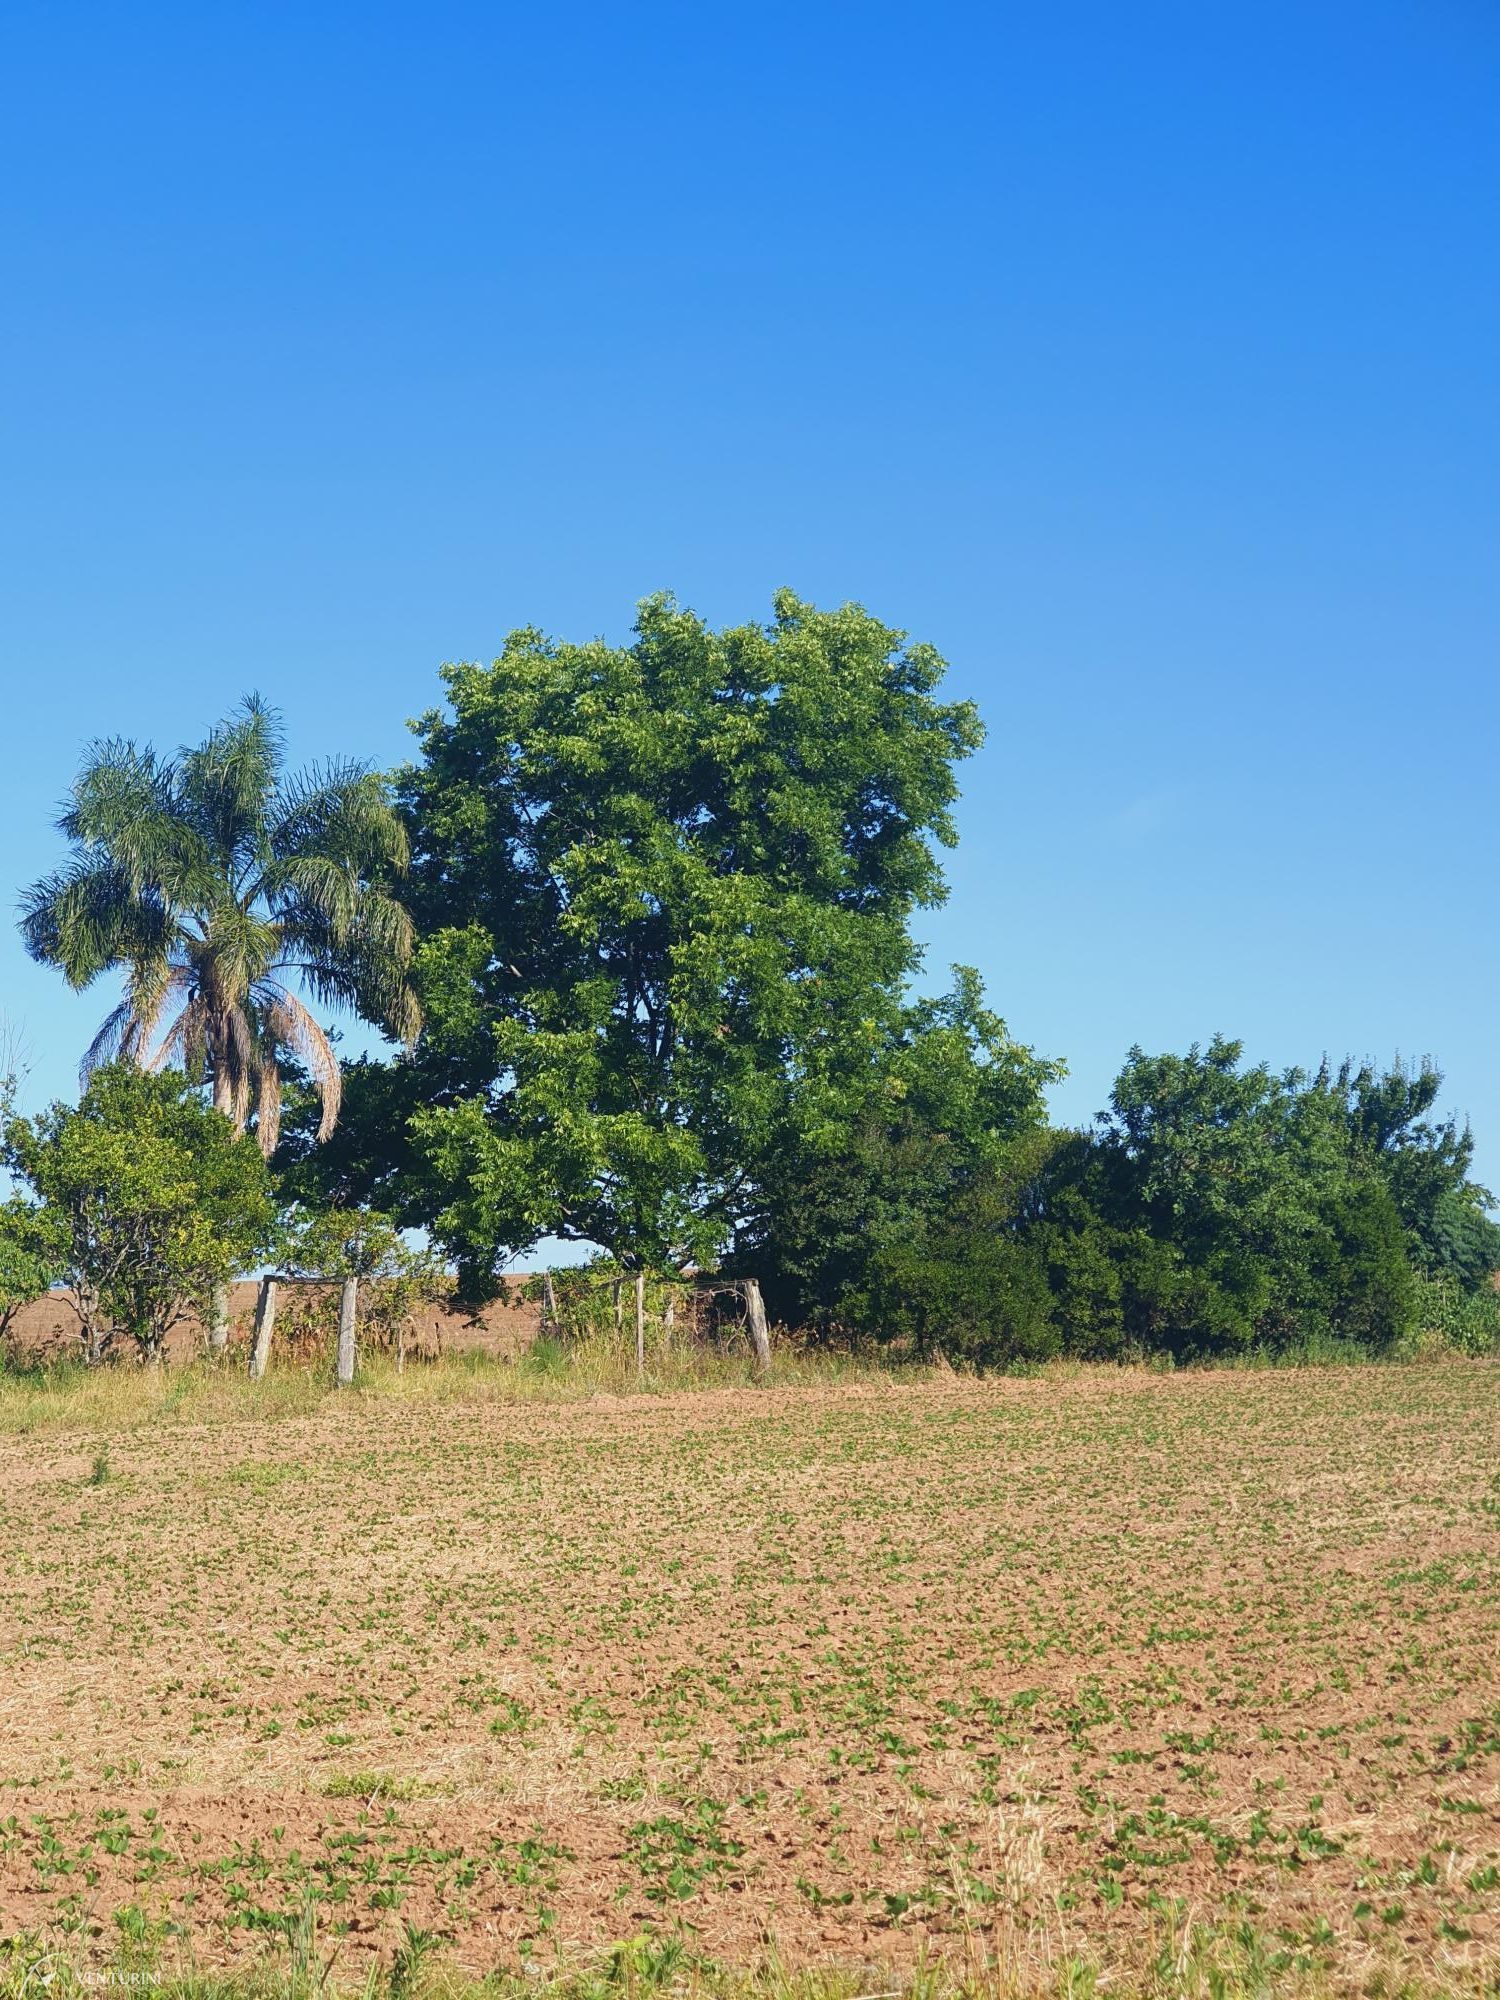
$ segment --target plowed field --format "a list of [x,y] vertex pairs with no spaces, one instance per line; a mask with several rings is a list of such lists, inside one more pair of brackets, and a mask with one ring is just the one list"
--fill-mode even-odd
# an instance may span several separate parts
[[40,1434],[0,1440],[4,1584],[0,1602],[0,1928],[103,1959],[127,1942],[211,1967],[282,1951],[301,1922],[352,1976],[414,1926],[442,1934],[449,1963],[475,1972],[577,1961],[642,1932],[673,1933],[720,1963],[884,1967],[992,1961],[1021,1983],[1048,1983],[1078,1961],[1120,1978],[1203,1958],[1354,1990],[1381,1976],[1472,1985],[1500,1960],[1500,1370],[1476,1365],[751,1390],[533,1406],[347,1397],[277,1423],[158,1424],[110,1440]]

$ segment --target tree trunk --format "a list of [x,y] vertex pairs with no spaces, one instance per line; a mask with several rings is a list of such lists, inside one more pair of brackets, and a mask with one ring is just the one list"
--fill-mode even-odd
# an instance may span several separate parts
[[211,1357],[222,1356],[227,1349],[229,1336],[229,1321],[230,1289],[227,1284],[215,1285],[212,1298],[208,1334],[208,1346]]
[[757,1371],[764,1375],[770,1368],[771,1356],[768,1326],[764,1305],[758,1281],[754,1279],[745,1279],[742,1284],[742,1294],[746,1304],[748,1332],[755,1352]]
[[645,1371],[645,1271],[638,1271],[635,1278],[635,1325],[637,1378],[644,1379]]
[[91,1368],[99,1365],[102,1359],[104,1344],[104,1333],[99,1323],[100,1309],[97,1293],[92,1285],[80,1284],[75,1291],[75,1309],[78,1315],[85,1365]]
[[356,1317],[358,1280],[353,1277],[344,1279],[341,1290],[336,1377],[338,1386],[347,1387],[353,1383],[356,1359]]
[[268,1276],[262,1279],[255,1318],[253,1342],[250,1355],[249,1370],[252,1379],[261,1380],[267,1371],[276,1314],[276,1278]]

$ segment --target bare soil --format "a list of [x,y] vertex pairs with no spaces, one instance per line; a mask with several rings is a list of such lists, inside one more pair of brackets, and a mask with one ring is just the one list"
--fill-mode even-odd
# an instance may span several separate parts
[[172,1422],[112,1439],[102,1485],[88,1436],[0,1439],[4,1588],[0,1600],[0,1925],[101,1953],[145,1930],[201,1965],[240,1963],[273,1951],[309,1909],[342,1968],[391,1951],[407,1922],[442,1933],[467,1971],[569,1962],[642,1931],[675,1931],[720,1962],[887,1966],[986,1960],[1039,1980],[1079,1957],[1121,1974],[1215,1943],[1354,1991],[1378,1975],[1472,1981],[1500,1963],[1500,1370],[1454,1366],[750,1390],[550,1405],[426,1405],[330,1398],[313,1416],[197,1429]]

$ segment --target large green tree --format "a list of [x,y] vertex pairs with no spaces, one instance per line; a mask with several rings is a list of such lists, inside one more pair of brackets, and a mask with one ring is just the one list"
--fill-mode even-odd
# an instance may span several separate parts
[[494,663],[445,669],[448,709],[421,721],[422,756],[399,784],[412,842],[411,906],[423,936],[417,972],[428,1025],[416,1064],[398,1083],[409,1115],[393,1117],[389,1074],[370,1088],[382,1097],[381,1131],[369,1127],[363,1165],[389,1198],[393,1153],[401,1168],[406,1219],[427,1221],[473,1275],[548,1233],[601,1244],[626,1263],[657,1267],[713,1257],[756,1212],[777,1150],[845,1127],[880,1060],[917,958],[908,919],[944,894],[935,847],[953,841],[954,765],[981,741],[973,708],[938,699],[943,661],[853,605],[825,613],[783,592],[769,622],[719,631],[664,597],[643,604],[631,645],[569,644],[517,631]]
[[211,1085],[214,1104],[241,1133],[254,1113],[261,1149],[269,1156],[279,1133],[283,1069],[291,1058],[305,1066],[320,1101],[320,1132],[325,1138],[339,1116],[340,1068],[328,1034],[302,998],[355,1009],[397,1037],[412,1038],[421,1019],[409,977],[413,938],[411,920],[390,886],[407,862],[406,834],[379,775],[349,762],[288,776],[275,713],[252,696],[201,745],[168,758],[120,739],[94,745],[58,825],[74,848],[67,865],[33,885],[23,900],[22,934],[33,957],[58,966],[78,989],[111,972],[123,974],[125,991],[86,1053],[83,1072],[120,1056],[150,1068],[174,1064]]

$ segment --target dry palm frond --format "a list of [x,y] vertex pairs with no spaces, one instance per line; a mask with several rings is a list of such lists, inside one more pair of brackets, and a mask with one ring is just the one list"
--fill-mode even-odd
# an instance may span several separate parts
[[321,1114],[318,1137],[321,1143],[335,1128],[341,1103],[342,1079],[339,1062],[327,1035],[303,1003],[284,988],[274,990],[266,999],[266,1026],[274,1041],[297,1055],[307,1068],[320,1100]]
[[136,1037],[139,1026],[133,1005],[128,1000],[119,1004],[107,1016],[85,1052],[80,1065],[80,1084],[84,1086],[94,1070],[111,1062],[129,1052],[129,1045]]
[[279,1139],[282,1101],[282,1089],[280,1073],[273,1047],[259,1069],[257,1083],[257,1139],[263,1156],[269,1159],[274,1152]]

